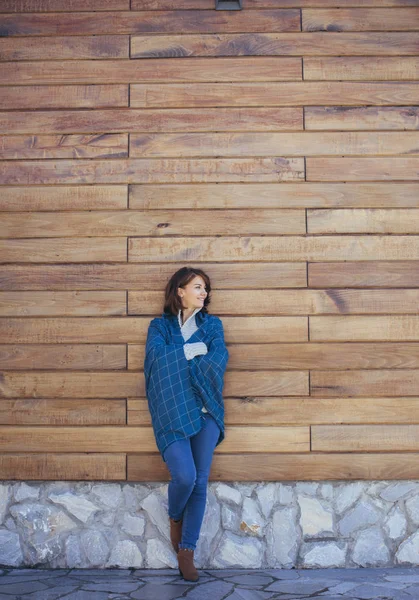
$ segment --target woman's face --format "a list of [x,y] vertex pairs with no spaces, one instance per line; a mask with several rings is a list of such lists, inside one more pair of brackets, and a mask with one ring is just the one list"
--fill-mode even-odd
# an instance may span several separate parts
[[193,309],[204,306],[204,301],[207,295],[206,287],[205,282],[201,276],[196,276],[184,287],[179,287],[178,290],[179,297],[181,298],[183,308],[188,308]]

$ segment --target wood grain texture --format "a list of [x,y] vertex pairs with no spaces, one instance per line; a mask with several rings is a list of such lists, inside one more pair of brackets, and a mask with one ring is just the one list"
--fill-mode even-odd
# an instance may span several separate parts
[[0,479],[11,480],[73,480],[77,481],[84,480],[96,480],[103,481],[126,480],[126,455],[121,453],[87,453],[83,454],[77,453],[70,454],[60,453],[19,453],[8,453],[0,455]]
[[377,260],[419,260],[419,236],[356,235],[348,236],[340,235],[323,237],[319,236],[298,236],[275,236],[219,237],[159,238],[129,238],[129,262],[153,263],[162,262],[176,262],[184,260],[192,260],[196,262],[225,260],[233,262],[254,261],[272,262],[292,259],[296,261],[345,261],[349,256],[353,260],[366,261]]
[[[257,397],[247,396],[240,398],[225,398],[225,422],[227,429],[232,425],[245,425],[250,422],[255,425],[265,426],[274,425],[285,425],[348,424],[393,424],[396,411],[398,424],[406,424],[419,423],[419,397],[393,398],[372,398],[368,397],[347,399],[343,398],[317,398]],[[146,398],[130,398],[127,403],[128,425],[147,426],[152,424]]]
[[2,0],[0,7],[0,12],[15,13],[51,12],[86,11],[90,11],[129,10],[130,6],[129,0]]
[[271,156],[280,151],[287,156],[356,155],[419,155],[419,131],[395,132],[313,132],[267,133],[219,133],[131,134],[130,139],[129,157],[175,157],[234,156]]
[[234,19],[226,19],[222,11],[178,10],[158,11],[151,13],[146,10],[135,10],[133,6],[131,11],[111,10],[100,12],[69,12],[64,20],[59,13],[5,14],[2,19],[3,36],[52,36],[71,35],[75,36],[98,35],[113,35],[147,33],[159,34],[176,31],[183,33],[206,33],[214,31],[223,32],[273,32],[300,31],[300,13],[299,9],[260,10],[250,13],[243,10],[234,15]]
[[313,9],[305,8],[302,12],[302,31],[364,31],[419,30],[419,7],[401,7],[396,11],[391,8],[381,8],[381,2],[374,8],[352,8],[348,9],[343,6],[338,8],[322,9]]
[[110,239],[90,237],[85,239],[71,238],[61,239],[58,246],[56,238],[42,239],[18,239],[0,240],[0,251],[2,263],[84,263],[112,261],[117,262],[126,262],[126,238],[114,238]]
[[[134,209],[187,209],[193,206],[195,210],[207,208],[226,209],[253,208],[315,208],[349,207],[360,208],[417,208],[417,184],[397,182],[385,183],[332,183],[304,182],[294,183],[290,182],[285,186],[280,183],[261,184],[257,183],[248,184],[244,183],[232,184],[225,183],[215,184],[179,184],[131,185],[129,189],[129,208]],[[211,264],[213,274],[216,266]],[[340,134],[332,134],[338,139]],[[355,138],[359,139],[359,134],[355,134]],[[370,132],[368,138],[374,137]],[[295,132],[297,139],[300,134]]]
[[95,425],[125,425],[126,419],[126,400],[78,399],[19,399],[7,400],[1,399],[0,404],[0,425],[53,425],[57,426],[70,425],[86,426]]
[[188,129],[192,132],[210,132],[218,128],[225,131],[252,131],[303,130],[303,109],[287,107],[277,108],[260,108],[240,108],[202,109],[197,111],[189,109],[181,110],[161,110],[121,109],[115,110],[37,111],[33,113],[29,111],[16,111],[0,113],[0,125],[4,134],[42,133],[46,130],[60,134],[78,132],[90,133],[99,130],[102,134],[117,133],[122,130],[130,133],[137,132],[176,132]]
[[175,65],[172,59],[133,60],[127,59],[111,60],[32,61],[0,62],[0,74],[3,85],[66,84],[103,84],[111,82],[115,84],[133,83],[137,81],[154,83],[159,82],[180,82],[271,81],[302,80],[302,60],[297,57],[267,57],[240,57],[236,58],[222,57],[216,61],[206,58],[181,58]]
[[[389,452],[363,453],[359,452],[337,453],[312,453],[260,454],[215,454],[212,463],[209,481],[294,481],[298,472],[298,479],[303,481],[346,480],[396,480],[417,479],[419,474],[419,454],[412,452]],[[127,456],[127,481],[170,481],[170,476],[167,467],[159,454],[143,455],[133,454]]]
[[[79,265],[0,265],[0,284],[3,290],[117,290],[121,289],[132,290],[161,290],[167,280],[173,272],[173,264],[155,264],[152,271],[147,264],[93,264]],[[259,263],[256,272],[253,264],[211,263],[206,266],[210,270],[213,289],[244,289],[251,290],[266,286],[272,289],[280,289],[288,287],[306,288],[306,262],[286,262]]]
[[305,128],[312,130],[351,130],[355,129],[362,130],[375,130],[373,129],[395,130],[399,131],[400,138],[406,130],[414,130],[418,129],[419,107],[359,107],[355,108],[333,107],[307,107],[305,110]]
[[133,82],[130,86],[130,107],[149,108],[190,107],[196,108],[200,107],[249,106],[328,106],[332,105],[345,106],[370,105],[376,106],[385,105],[417,105],[419,101],[419,84],[415,82],[396,81],[398,82],[374,81],[351,82],[341,81],[299,81],[295,82],[280,82],[222,83],[146,84]]
[[[325,8],[334,8],[340,5],[336,0],[243,0],[243,7],[246,11],[263,9],[268,8],[312,7]],[[173,5],[172,0],[131,0],[132,9],[155,10],[162,10],[171,9]],[[212,0],[183,0],[181,7],[183,10],[189,9],[212,10],[214,6]],[[380,7],[393,7],[416,6],[418,0],[380,0]],[[345,7],[377,7],[377,0],[344,0]],[[32,0],[32,2],[62,2],[62,0]],[[11,0],[6,0],[6,2],[11,2]]]
[[394,209],[308,209],[307,214],[307,229],[308,233],[316,234],[331,233],[393,233],[402,234],[419,233],[419,209]]
[[50,36],[34,38],[26,37],[17,38],[12,37],[0,39],[0,61],[45,60],[45,56],[53,56],[55,60],[105,59],[129,58],[129,36],[115,35],[93,36],[84,36],[75,38],[71,36]]
[[[2,88],[0,98],[0,110],[33,109],[49,109],[92,108],[99,109],[107,107],[128,107],[128,85],[110,85],[29,85],[25,86],[11,85]],[[32,117],[37,116],[32,112]]]
[[415,341],[419,340],[419,315],[350,315],[328,316],[314,316],[310,317],[310,339],[314,341]]
[[37,292],[0,292],[0,316],[20,316],[24,317],[31,316],[95,316],[126,315],[126,292],[122,291],[58,292],[45,291]]
[[419,426],[411,424],[383,425],[371,425],[312,425],[311,430],[311,447],[312,451],[333,452],[417,452],[419,445]]
[[316,31],[316,33],[282,33],[236,34],[164,35],[157,36],[151,35],[131,36],[131,58],[172,58],[194,56],[280,56],[343,55],[414,55],[419,53],[419,43],[415,32],[388,32],[348,33],[343,36],[338,33]]
[[[325,371],[316,371],[311,374],[310,387],[310,395],[314,397],[323,397],[338,396],[343,397],[368,396],[381,397],[404,396],[415,396],[417,392],[419,380],[419,371],[411,369],[399,370],[380,370]],[[397,422],[397,415],[395,415],[395,422]]]
[[376,261],[356,262],[350,261],[339,263],[330,263],[320,262],[308,264],[308,285],[313,288],[322,287],[337,288],[335,287],[370,288],[392,288],[396,287],[406,289],[419,287],[419,261],[382,261]]
[[99,210],[113,210],[124,209],[128,207],[128,185],[117,185],[103,186],[99,185],[91,186],[76,185],[71,187],[65,186],[32,186],[28,187],[22,186],[2,187],[0,198],[0,211],[35,211]]
[[[374,79],[375,81],[386,80],[414,81],[419,79],[419,61],[417,57],[384,57],[380,56],[356,57],[353,56],[349,57],[310,57],[304,58],[303,65],[304,79],[309,80],[351,80],[358,81]],[[371,77],[372,60],[373,62],[373,77]]]
[[108,211],[42,212],[38,213],[30,212],[9,213],[3,216],[0,226],[0,238],[79,237],[102,236],[106,238],[128,236],[139,236],[150,237],[164,235],[186,235],[196,232],[210,232],[214,235],[253,234],[269,234],[273,235],[304,234],[306,230],[305,214],[304,210],[282,209],[266,209],[262,210],[243,209],[243,210],[160,211],[142,210]]
[[309,181],[381,181],[385,180],[396,181],[419,181],[419,158],[394,156],[390,158],[364,158],[355,158],[349,157],[330,158],[308,157],[306,163],[306,179]]
[[247,181],[268,182],[304,180],[304,158],[270,157],[271,158],[260,157],[250,158],[166,159],[117,159],[105,161],[92,159],[62,160],[0,161],[0,177],[6,185],[20,185],[24,182],[28,185],[54,185],[87,183],[92,184],[100,183],[107,184],[149,183],[158,182],[165,183],[218,182],[242,182]]
[[62,159],[69,158],[73,159],[86,158],[106,159],[111,158],[128,158],[128,134],[70,135],[40,135],[36,136],[22,136],[16,135],[0,136],[0,160],[32,159]]
[[31,369],[38,370],[44,369],[69,370],[100,370],[121,370],[125,369],[127,364],[126,355],[126,346],[122,344],[108,344],[104,345],[88,343],[74,344],[52,344],[46,343],[42,345],[36,343],[32,344],[6,344],[0,345],[0,369],[25,370]]

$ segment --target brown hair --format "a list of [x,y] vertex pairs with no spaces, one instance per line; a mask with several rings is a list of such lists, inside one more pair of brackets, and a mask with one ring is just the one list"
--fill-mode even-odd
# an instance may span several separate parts
[[164,312],[169,314],[178,315],[179,310],[183,309],[181,299],[177,292],[178,287],[185,287],[195,276],[201,276],[205,283],[207,290],[207,294],[202,307],[201,311],[206,313],[208,312],[207,308],[210,303],[210,298],[211,286],[209,276],[202,270],[198,268],[187,267],[183,267],[175,272],[167,283],[165,291]]

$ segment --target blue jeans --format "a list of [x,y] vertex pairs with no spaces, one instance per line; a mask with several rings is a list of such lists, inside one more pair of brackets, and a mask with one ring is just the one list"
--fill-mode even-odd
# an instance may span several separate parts
[[220,432],[218,425],[210,413],[202,413],[202,428],[197,434],[186,439],[173,442],[167,447],[164,453],[164,457],[172,477],[168,487],[168,512],[170,517],[176,520],[183,518],[182,529],[182,537],[179,547],[195,549],[198,540],[206,506],[207,486],[213,454]]

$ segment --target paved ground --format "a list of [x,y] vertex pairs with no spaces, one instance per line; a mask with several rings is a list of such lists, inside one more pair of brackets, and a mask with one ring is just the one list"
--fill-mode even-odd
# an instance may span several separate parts
[[360,599],[389,600],[419,600],[419,567],[407,568],[367,569],[297,569],[286,570],[276,569],[254,570],[212,570],[198,569],[201,578],[195,583],[185,581],[175,569],[157,570],[135,569],[80,570],[0,569],[0,600],[55,600],[63,598],[67,600],[121,600],[125,599],[144,600],[177,600],[183,598],[190,600],[258,600],[295,599],[356,600]]

